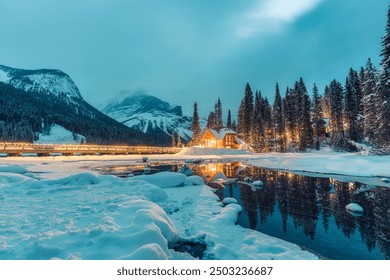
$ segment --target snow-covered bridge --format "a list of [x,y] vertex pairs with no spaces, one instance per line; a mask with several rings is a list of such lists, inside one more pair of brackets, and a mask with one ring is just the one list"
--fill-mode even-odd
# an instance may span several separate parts
[[83,144],[79,145],[73,144],[44,144],[22,143],[0,143],[0,154],[3,154],[7,156],[19,156],[29,154],[35,154],[38,156],[46,156],[59,154],[66,155],[73,155],[77,154],[88,155],[110,155],[133,154],[172,154],[180,152],[183,148],[147,146],[137,146],[103,145],[93,145]]

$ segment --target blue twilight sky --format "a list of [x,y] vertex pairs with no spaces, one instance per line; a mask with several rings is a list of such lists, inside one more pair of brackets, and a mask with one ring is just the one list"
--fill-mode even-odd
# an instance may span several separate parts
[[123,90],[142,90],[176,105],[182,105],[184,114],[191,115],[193,103],[197,101],[201,115],[206,117],[219,96],[226,116],[229,108],[235,117],[247,81],[254,90],[260,90],[273,101],[275,83],[279,82],[283,96],[286,88],[302,76],[310,93],[315,81],[321,90],[334,77],[343,83],[350,67],[357,69],[365,65],[369,56],[378,67],[381,47],[380,41],[385,29],[388,0],[222,0],[216,1],[184,0],[0,0],[0,64],[27,69],[51,68],[60,69],[70,75],[86,100],[97,106],[115,97]]

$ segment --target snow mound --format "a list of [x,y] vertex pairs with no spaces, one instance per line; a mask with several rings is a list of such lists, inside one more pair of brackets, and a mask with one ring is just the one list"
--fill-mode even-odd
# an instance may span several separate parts
[[199,176],[195,175],[194,175],[187,177],[184,183],[186,185],[196,185],[200,186],[205,184],[204,180]]
[[243,150],[239,149],[240,150],[232,149],[226,149],[220,148],[222,149],[206,148],[196,147],[193,147],[189,148],[185,148],[177,154],[182,155],[244,155],[251,154],[251,152],[247,150]]
[[359,205],[355,203],[351,203],[347,205],[346,206],[346,210],[350,210],[349,211],[362,213],[363,212],[363,208]]
[[34,143],[41,144],[81,144],[86,142],[86,137],[82,135],[78,134],[75,134],[70,131],[59,125],[54,124],[51,128],[49,133],[47,134],[43,133],[39,133],[39,139]]
[[163,188],[177,187],[184,186],[184,182],[186,181],[187,177],[186,175],[178,173],[170,172],[159,172],[161,173],[157,173],[149,175],[142,175],[134,177],[129,178],[130,181],[132,179],[136,180],[140,180],[145,181],[160,187]]
[[3,166],[0,166],[0,172],[11,173],[21,174],[25,174],[29,172],[26,168],[20,166],[14,165],[7,165]]
[[30,178],[26,181],[16,180],[24,175],[16,174],[11,174],[15,180],[8,180],[8,184],[0,188],[3,209],[9,209],[6,214],[8,219],[2,219],[2,229],[0,229],[0,259],[172,259],[171,247],[178,241],[178,233],[173,223],[161,207],[145,198],[148,194],[142,190],[161,189],[146,183],[138,182],[138,188],[134,188],[134,182],[112,176],[97,176],[87,173],[83,173],[55,180],[38,180]]
[[231,197],[226,197],[228,198],[224,198],[222,202],[222,203],[226,205],[231,204],[236,204],[238,203],[236,199]]

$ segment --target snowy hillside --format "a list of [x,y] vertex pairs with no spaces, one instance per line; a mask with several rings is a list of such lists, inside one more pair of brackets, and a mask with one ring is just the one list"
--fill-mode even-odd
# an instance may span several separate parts
[[79,89],[77,87],[69,76],[60,70],[43,69],[37,70],[23,70],[0,65],[0,81],[11,85],[16,88],[28,91],[32,91],[42,93],[48,93],[57,96],[63,96],[67,98],[71,101],[74,99],[82,99]]
[[123,100],[115,101],[107,105],[102,111],[109,116],[129,127],[134,128],[144,133],[156,131],[160,131],[170,136],[173,130],[176,134],[180,134],[181,138],[185,140],[190,140],[192,137],[191,125],[192,121],[192,117],[183,116],[182,113],[181,106],[173,106],[166,102],[153,96],[138,92],[124,98]]
[[39,133],[39,139],[34,143],[43,144],[81,144],[86,142],[86,137],[83,136],[79,134],[73,133],[70,131],[59,125],[53,125],[48,133]]

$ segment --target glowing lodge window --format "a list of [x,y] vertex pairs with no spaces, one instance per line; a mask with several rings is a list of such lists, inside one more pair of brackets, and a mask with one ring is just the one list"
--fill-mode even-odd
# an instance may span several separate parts
[[229,134],[225,136],[225,146],[233,146],[234,144],[234,135],[231,135]]

